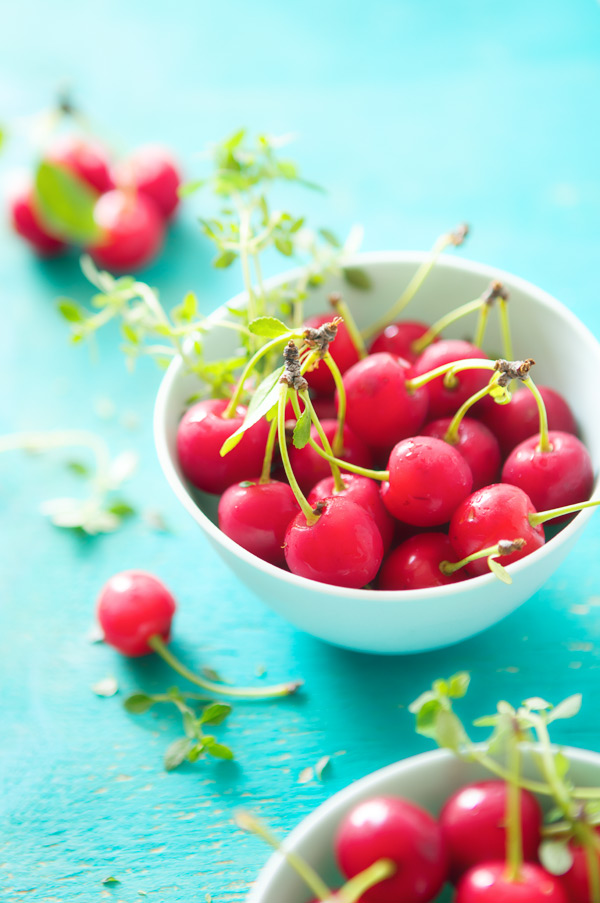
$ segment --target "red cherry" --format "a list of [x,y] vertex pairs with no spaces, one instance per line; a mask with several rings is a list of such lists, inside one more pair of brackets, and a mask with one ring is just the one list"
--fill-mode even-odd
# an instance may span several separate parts
[[218,508],[219,529],[245,549],[267,562],[280,566],[284,564],[285,558],[283,545],[286,531],[290,522],[299,511],[299,506],[289,484],[272,480],[267,483],[245,481],[229,486],[221,497]]
[[359,475],[350,473],[343,476],[344,489],[339,492],[334,491],[334,478],[330,476],[318,482],[309,493],[307,500],[313,508],[318,501],[329,497],[342,496],[349,499],[364,508],[373,518],[381,534],[385,552],[390,547],[394,533],[395,523],[385,507],[382,500],[378,483],[372,479]]
[[383,543],[378,529],[371,515],[357,504],[343,497],[324,499],[322,512],[317,522],[309,526],[303,513],[298,514],[290,524],[285,537],[285,559],[292,573],[327,584],[360,589],[374,578],[379,568],[383,555]]
[[[351,366],[359,360],[359,354],[352,341],[345,325],[342,321],[338,326],[336,338],[329,347],[329,352],[342,374]],[[315,369],[304,374],[311,389],[320,394],[332,394],[335,390],[335,383],[326,364],[320,361]],[[304,326],[317,329],[334,318],[335,313],[331,313],[312,316],[305,321]]]
[[369,352],[371,354],[382,352],[388,352],[413,363],[417,360],[419,354],[413,350],[413,344],[427,332],[429,328],[427,324],[417,321],[401,321],[388,326],[375,338],[370,347]]
[[[500,540],[525,539],[525,546],[521,550],[502,557],[502,565],[506,566],[524,557],[544,545],[545,540],[542,526],[531,526],[527,515],[537,513],[529,497],[517,487],[501,482],[478,490],[468,497],[456,508],[450,523],[449,536],[459,560],[483,549],[497,545]],[[483,558],[469,563],[465,568],[473,575],[481,575],[489,572],[487,560]]]
[[583,444],[573,434],[551,431],[548,436],[552,451],[544,452],[539,450],[540,434],[530,437],[516,447],[506,461],[502,470],[502,481],[517,486],[527,494],[538,511],[542,511],[578,503],[589,499],[593,486],[594,476],[593,467],[589,453]]
[[64,136],[55,143],[46,154],[46,159],[50,162],[63,167],[86,183],[100,194],[107,192],[114,188],[114,183],[110,174],[108,159],[105,151],[101,145],[95,141],[77,136]]
[[418,432],[425,420],[427,409],[427,394],[423,388],[411,393],[405,386],[412,373],[409,362],[388,353],[372,354],[355,364],[344,375],[343,381],[347,397],[347,421],[351,428],[362,437],[369,446],[376,448],[390,448],[399,441]]
[[[295,476],[303,492],[308,493],[316,483],[331,474],[330,464],[308,445],[301,449],[290,447],[289,451],[290,463]],[[349,426],[345,425],[343,433],[343,448],[339,456],[343,460],[361,467],[368,468],[372,467],[372,459],[370,451],[363,441]],[[337,430],[337,420],[322,420],[321,425],[331,445]],[[314,426],[311,429],[311,438],[322,448],[322,443]]]
[[[477,864],[492,860],[501,860],[505,857],[507,842],[506,822],[507,786],[505,781],[489,780],[466,785],[452,795],[444,805],[439,816],[439,823],[449,851],[452,880],[456,881],[466,870]],[[542,815],[539,804],[534,796],[526,790],[521,790],[520,799],[521,826],[523,858],[527,861],[536,861],[540,838]]]
[[384,858],[392,860],[397,866],[397,873],[369,889],[363,896],[365,903],[390,903],[394,901],[405,903],[424,903],[432,900],[441,889],[447,877],[447,852],[440,828],[431,815],[413,803],[395,797],[377,797],[357,805],[345,818],[338,829],[335,840],[336,857],[341,870],[347,878],[351,878],[378,860]]
[[389,476],[389,489],[382,494],[384,503],[392,515],[405,522],[419,526],[435,526],[447,523],[457,507],[470,493],[472,484],[472,474],[463,456],[453,447],[444,441],[426,436],[416,436],[398,443],[391,452],[388,464]]
[[146,195],[129,193],[116,189],[100,196],[94,208],[94,218],[102,233],[101,238],[87,249],[97,265],[114,272],[134,271],[150,263],[162,247],[164,236],[164,222],[155,204]]
[[[429,416],[434,419],[452,414],[470,397],[485,386],[489,381],[491,373],[488,369],[474,370],[466,370],[457,374],[457,385],[450,390],[443,385],[443,377],[436,378],[425,386],[429,399]],[[456,361],[473,358],[488,359],[482,350],[470,343],[462,340],[443,340],[427,347],[417,360],[413,367],[413,376],[417,377],[442,365]]]
[[[460,423],[458,431],[458,441],[452,445],[466,460],[471,470],[473,478],[473,490],[486,486],[498,479],[501,463],[501,456],[499,444],[492,432],[483,423],[465,416]],[[435,437],[443,440],[453,418],[442,418],[426,424],[421,431],[423,435]]]
[[138,149],[126,160],[119,163],[115,169],[115,180],[120,187],[132,187],[153,200],[165,220],[172,216],[179,203],[178,189],[182,181],[176,164],[168,151],[158,146],[148,145]]
[[519,881],[511,881],[507,876],[506,862],[491,862],[471,868],[459,882],[453,899],[454,903],[568,903],[567,898],[557,878],[549,874],[539,866],[531,863],[525,863],[521,866]]
[[35,209],[33,191],[30,187],[17,194],[10,200],[10,213],[13,227],[18,234],[25,238],[38,254],[43,257],[50,257],[56,255],[66,248],[66,244],[48,233],[43,226]]
[[330,420],[335,420],[337,416],[337,406],[335,398],[332,396],[324,396],[320,397],[317,397],[312,401],[314,409],[320,421],[327,419]]
[[128,656],[141,656],[153,651],[148,645],[148,640],[154,635],[159,635],[165,642],[169,639],[171,623],[176,607],[174,598],[161,581],[150,574],[142,571],[128,570],[117,574],[110,578],[101,591],[97,602],[97,616],[106,642]]
[[455,554],[449,539],[444,533],[421,533],[408,539],[390,553],[383,563],[378,579],[378,590],[409,590],[443,586],[462,581],[466,576],[461,569],[449,575],[443,573],[439,566],[442,561],[455,561]]
[[[592,903],[592,898],[588,875],[588,868],[585,848],[571,839],[568,845],[573,858],[573,863],[569,870],[558,879],[566,894],[570,903]],[[597,850],[596,856],[600,868],[600,855]],[[600,836],[600,828],[594,828],[596,834]]]
[[[504,458],[521,442],[539,432],[539,413],[533,393],[524,386],[515,392],[510,403],[501,406],[488,398],[483,399],[472,408],[473,415],[483,420],[498,439]],[[568,404],[558,392],[548,387],[538,386],[545,405],[549,429],[577,435],[577,427],[572,413]]]
[[186,479],[196,487],[206,492],[220,494],[229,486],[243,480],[258,477],[261,472],[269,429],[269,425],[264,418],[245,432],[239,444],[226,455],[220,456],[220,450],[225,440],[241,426],[246,414],[246,408],[240,404],[234,417],[226,418],[222,416],[228,402],[222,399],[208,399],[197,403],[184,414],[177,431],[177,451],[179,463]]

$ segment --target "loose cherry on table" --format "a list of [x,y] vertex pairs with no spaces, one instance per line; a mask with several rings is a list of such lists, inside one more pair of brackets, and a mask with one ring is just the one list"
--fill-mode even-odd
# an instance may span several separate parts
[[115,272],[123,272],[138,269],[150,263],[162,246],[165,232],[164,220],[154,202],[149,197],[139,192],[116,189],[99,196],[94,209],[94,218],[101,234],[99,239],[86,249],[97,265]]
[[53,144],[45,154],[45,158],[50,162],[65,168],[100,194],[107,192],[115,187],[110,171],[109,159],[102,145],[92,139],[74,135],[70,135],[62,137]]
[[406,385],[412,374],[411,364],[387,352],[372,354],[355,364],[345,372],[343,379],[347,400],[347,421],[351,428],[373,448],[389,449],[402,439],[417,434],[424,423],[427,411],[427,392],[423,388],[412,392]]
[[342,873],[350,878],[384,857],[395,863],[397,870],[394,875],[371,888],[363,894],[364,903],[389,903],[396,900],[405,903],[422,903],[433,900],[446,881],[448,864],[447,851],[440,827],[431,815],[417,805],[396,797],[380,796],[359,804],[344,818],[335,835],[335,855]]
[[[485,861],[500,860],[505,856],[507,844],[506,815],[507,805],[507,785],[505,781],[487,780],[464,786],[454,793],[445,803],[439,815],[439,822],[449,852],[451,878],[455,880],[471,867]],[[522,854],[526,861],[536,862],[540,842],[542,815],[540,806],[536,798],[526,790],[521,789],[519,797],[520,803]]]
[[159,579],[146,572],[138,570],[129,570],[114,575],[109,579],[100,592],[97,604],[97,617],[104,634],[105,641],[127,656],[136,657],[155,652],[180,675],[208,692],[223,696],[246,698],[265,698],[288,695],[296,691],[302,682],[296,681],[268,687],[252,688],[241,688],[213,682],[195,674],[183,665],[167,648],[176,607],[174,596]]
[[160,146],[148,145],[139,148],[129,157],[117,164],[115,171],[115,183],[123,188],[135,189],[151,199],[156,205],[164,219],[172,217],[179,203],[178,191],[181,181],[177,165],[169,152]]
[[534,863],[522,863],[518,880],[511,879],[507,874],[505,861],[496,861],[475,866],[466,873],[459,882],[452,903],[570,903],[558,879]]
[[177,452],[179,462],[185,477],[196,487],[206,492],[219,494],[232,484],[260,477],[270,425],[264,418],[245,432],[239,444],[224,456],[219,455],[222,445],[243,423],[247,410],[243,405],[237,405],[233,416],[224,416],[229,402],[219,399],[208,399],[196,403],[186,411],[178,427],[177,436]]
[[67,247],[64,242],[47,232],[35,207],[34,194],[32,186],[28,186],[23,190],[15,194],[10,201],[10,214],[13,226],[16,232],[26,240],[40,257],[51,257],[57,255]]

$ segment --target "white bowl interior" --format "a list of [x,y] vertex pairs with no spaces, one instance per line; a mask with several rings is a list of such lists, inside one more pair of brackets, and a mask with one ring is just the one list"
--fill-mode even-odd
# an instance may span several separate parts
[[[308,581],[264,563],[231,541],[215,527],[218,499],[189,489],[181,474],[175,449],[177,426],[191,396],[199,392],[198,380],[175,360],[162,382],[155,409],[155,437],[160,463],[177,496],[204,531],[218,553],[249,587],[285,618],[315,636],[352,649],[388,653],[413,652],[440,647],[470,637],[504,617],[534,593],[562,561],[592,512],[582,512],[544,548],[511,566],[513,586],[502,585],[490,574],[451,587],[398,593],[342,589]],[[595,392],[600,364],[600,346],[590,332],[570,311],[542,290],[510,274],[453,257],[443,257],[406,312],[404,317],[432,322],[459,304],[479,296],[491,279],[500,279],[510,291],[511,324],[516,358],[535,358],[534,381],[557,388],[569,402],[580,427],[581,437],[590,451],[596,474],[600,464],[600,429]],[[367,270],[373,282],[372,290],[360,291],[338,276],[310,294],[306,307],[307,315],[327,309],[327,295],[334,290],[341,290],[360,327],[366,326],[383,314],[409,281],[424,254],[391,252],[359,255],[353,263]],[[216,326],[205,343],[207,361],[235,353],[236,333]],[[501,337],[496,315],[491,314],[484,348],[495,358],[501,351]],[[455,323],[444,335],[454,337],[472,337],[475,317]],[[269,281],[272,287],[292,280],[293,273]],[[226,308],[219,308],[212,318],[232,318]],[[244,304],[243,293],[228,304]]]
[[[477,764],[463,762],[444,749],[412,757],[377,771],[353,783],[320,806],[297,826],[285,840],[286,849],[295,852],[312,865],[325,881],[334,887],[340,878],[334,862],[332,844],[337,827],[348,812],[360,802],[378,795],[395,795],[408,799],[436,815],[447,798],[462,786],[471,782],[490,778],[490,773]],[[304,883],[289,866],[282,854],[277,853],[271,856],[247,899],[248,903],[304,903],[312,898]],[[582,786],[600,786],[600,754],[566,747],[565,752],[571,762],[570,775],[576,784]],[[539,779],[539,773],[533,764],[531,752],[525,751],[523,761],[523,772],[526,777]],[[542,805],[546,810],[552,805],[548,798],[539,798]],[[440,900],[450,899],[445,894]]]

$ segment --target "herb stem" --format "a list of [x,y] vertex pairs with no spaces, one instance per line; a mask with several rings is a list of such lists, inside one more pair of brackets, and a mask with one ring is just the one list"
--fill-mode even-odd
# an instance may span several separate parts
[[215,683],[197,675],[180,662],[170,651],[160,635],[154,634],[148,641],[148,645],[171,667],[181,676],[198,686],[211,693],[223,696],[252,699],[265,699],[290,695],[296,691],[303,683],[299,680],[271,686],[258,688],[248,687],[236,687]]
[[271,351],[289,340],[290,334],[276,337],[258,349],[246,364],[239,378],[234,391],[230,400],[222,415],[225,418],[230,418],[234,416],[242,394],[246,380],[260,359]]

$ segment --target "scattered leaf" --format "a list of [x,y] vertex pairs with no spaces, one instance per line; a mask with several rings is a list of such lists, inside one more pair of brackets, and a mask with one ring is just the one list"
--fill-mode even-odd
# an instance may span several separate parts
[[305,768],[299,773],[297,781],[298,784],[306,784],[313,780],[315,776],[314,767],[310,766]]
[[319,759],[314,767],[314,771],[319,781],[322,781],[325,770],[329,769],[331,761],[331,756],[325,755]]
[[93,692],[98,696],[103,697],[111,697],[117,694],[118,690],[118,684],[116,679],[112,676],[108,676],[94,684],[92,687]]
[[154,703],[154,699],[147,694],[140,692],[132,694],[124,700],[123,706],[130,714],[142,714],[148,711]]
[[344,267],[342,270],[343,277],[351,286],[363,290],[370,290],[373,286],[372,279],[366,271],[360,268],[354,267]]
[[186,737],[175,740],[168,748],[164,757],[164,766],[167,771],[173,770],[183,763],[192,747],[190,740]]

